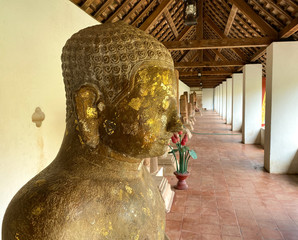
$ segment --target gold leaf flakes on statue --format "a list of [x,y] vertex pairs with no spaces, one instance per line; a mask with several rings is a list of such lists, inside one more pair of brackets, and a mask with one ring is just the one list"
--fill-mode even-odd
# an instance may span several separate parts
[[134,98],[130,100],[132,101],[129,102],[129,106],[136,110],[137,112],[140,108],[141,104],[141,100],[138,98]]

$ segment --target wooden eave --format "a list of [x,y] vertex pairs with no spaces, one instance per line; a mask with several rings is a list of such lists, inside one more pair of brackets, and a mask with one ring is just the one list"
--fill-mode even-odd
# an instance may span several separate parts
[[[276,1],[270,0],[199,0],[198,6],[200,13],[197,26],[185,26],[183,17],[184,5],[184,0],[69,0],[101,23],[123,21],[133,26],[140,28],[153,36],[163,43],[170,50],[175,63],[175,67],[179,70],[181,80],[191,87],[199,87],[202,82],[203,87],[215,87],[224,79],[234,73],[242,70],[243,64],[250,63],[261,63],[263,67],[263,72],[265,76],[266,57],[265,48],[273,41],[287,40],[298,41],[298,0],[280,0]],[[195,79],[199,71],[203,74],[201,78]],[[209,76],[218,76],[213,79]]]

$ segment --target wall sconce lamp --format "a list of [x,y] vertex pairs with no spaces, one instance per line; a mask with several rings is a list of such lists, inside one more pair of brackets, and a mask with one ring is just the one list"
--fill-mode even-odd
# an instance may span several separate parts
[[185,25],[196,25],[197,23],[197,0],[184,0],[185,2],[185,8],[184,12],[185,16]]

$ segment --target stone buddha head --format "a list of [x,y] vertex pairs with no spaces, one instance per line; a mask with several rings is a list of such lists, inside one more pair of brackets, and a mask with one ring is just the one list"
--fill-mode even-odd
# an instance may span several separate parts
[[67,42],[63,49],[62,58],[62,65],[67,101],[67,131],[71,131],[70,126],[76,126],[81,144],[95,150],[100,145],[105,145],[117,152],[138,158],[162,155],[166,150],[171,133],[181,128],[181,124],[177,114],[177,107],[176,96],[177,82],[174,70],[173,61],[169,52],[163,45],[150,35],[138,29],[121,22],[93,26],[82,30],[72,36]]

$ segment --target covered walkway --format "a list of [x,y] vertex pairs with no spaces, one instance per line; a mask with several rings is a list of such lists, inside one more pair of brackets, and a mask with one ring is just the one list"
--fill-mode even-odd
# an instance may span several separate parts
[[[264,151],[259,145],[245,145],[241,143],[241,134],[230,131],[230,125],[226,125],[216,112],[205,111],[202,116],[197,116],[194,132],[199,134],[195,134],[188,145],[198,153],[198,158],[190,163],[190,170],[191,174],[188,180],[189,187],[188,191],[177,191],[174,200],[171,212],[167,214],[167,232],[171,240],[235,240],[248,239],[252,240],[267,239],[298,240],[298,175],[276,175],[265,172],[263,166]],[[173,176],[169,181],[173,186],[176,181]]]

